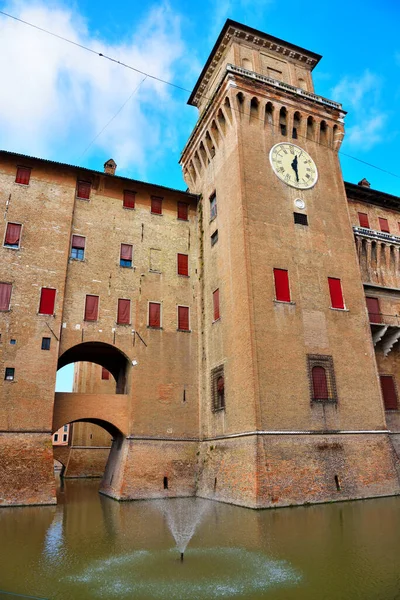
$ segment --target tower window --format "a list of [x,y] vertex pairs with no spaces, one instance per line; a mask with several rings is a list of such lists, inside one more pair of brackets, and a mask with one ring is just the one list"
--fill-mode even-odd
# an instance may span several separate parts
[[217,321],[220,317],[220,308],[219,293],[219,289],[216,289],[213,293],[213,313],[214,321]]
[[341,280],[337,278],[328,278],[328,280],[331,302],[331,308],[343,309],[345,308],[342,290],[341,284]]
[[6,232],[4,242],[4,246],[9,248],[18,249],[20,244],[20,240],[21,232],[22,225],[15,223],[7,223]]
[[333,364],[333,360],[331,356],[323,355],[307,355],[308,365],[308,369],[310,385],[311,402],[326,402],[337,403],[337,398],[336,385]]
[[8,311],[10,308],[10,302],[12,289],[12,285],[13,284],[9,283],[0,282],[0,311]]
[[178,252],[177,257],[177,271],[179,275],[188,276],[188,255],[184,254],[179,254]]
[[99,296],[95,295],[86,295],[85,303],[85,307],[84,320],[87,321],[97,321],[98,319]]
[[54,315],[55,305],[56,289],[50,288],[42,288],[41,293],[39,309],[39,314],[48,315]]
[[366,228],[370,228],[368,214],[358,212],[359,223],[360,227]]
[[106,368],[102,367],[101,378],[103,380],[109,380],[110,378],[110,373]]
[[8,381],[12,381],[14,380],[15,372],[15,368],[6,367],[5,371],[5,375],[4,379]]
[[286,136],[287,134],[287,112],[285,107],[282,107],[280,111],[279,120],[280,129],[281,135]]
[[73,235],[72,237],[71,250],[70,258],[82,261],[84,260],[85,244],[85,237],[77,235]]
[[91,188],[91,183],[86,181],[78,181],[77,183],[77,187],[76,196],[78,199],[89,200],[90,196]]
[[120,266],[122,267],[126,267],[131,268],[132,266],[132,262],[133,246],[129,244],[121,244],[120,251]]
[[212,370],[211,375],[211,390],[212,408],[213,412],[221,411],[225,409],[225,391],[224,370],[224,366],[220,365]]
[[159,197],[152,196],[151,199],[151,213],[161,215],[162,213],[162,202],[163,198]]
[[211,246],[213,246],[217,243],[218,239],[218,228],[211,236]]
[[43,350],[50,350],[51,338],[47,337],[43,337],[42,339],[41,348]]
[[294,212],[293,214],[294,218],[294,223],[306,226],[308,226],[308,218],[306,214]]
[[273,270],[274,275],[275,289],[275,299],[279,301],[286,302],[290,302],[290,292],[288,274],[288,270],[278,269]]
[[177,205],[177,217],[179,220],[183,220],[187,221],[188,219],[188,204],[183,202],[178,202]]
[[292,137],[293,139],[297,139],[298,138],[297,127],[293,127],[292,132]]
[[379,217],[379,222],[380,230],[383,232],[390,233],[389,225],[388,224],[388,220],[385,218],[383,218]]
[[124,190],[123,195],[123,208],[132,209],[136,208],[135,207],[135,202],[136,192],[128,190]]
[[160,328],[161,326],[161,304],[156,302],[149,302],[148,326],[152,328]]
[[29,185],[30,178],[31,172],[31,168],[19,166],[17,169],[15,182],[24,185]]
[[385,410],[397,410],[398,406],[398,402],[397,393],[394,381],[393,376],[389,375],[380,375],[380,381]]

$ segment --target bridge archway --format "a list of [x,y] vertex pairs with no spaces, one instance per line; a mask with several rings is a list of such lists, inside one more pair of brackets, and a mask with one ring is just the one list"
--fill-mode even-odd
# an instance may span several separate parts
[[113,376],[116,381],[116,394],[126,394],[129,387],[130,379],[131,361],[123,352],[113,345],[102,342],[90,341],[92,342],[83,342],[72,347],[67,350],[59,357],[57,369],[60,369],[65,366],[72,363],[85,362],[94,363],[100,365],[109,371]]

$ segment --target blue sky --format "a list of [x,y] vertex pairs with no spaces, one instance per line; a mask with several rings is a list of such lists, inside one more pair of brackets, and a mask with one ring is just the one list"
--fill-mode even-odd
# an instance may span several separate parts
[[[344,179],[356,183],[365,176],[374,188],[400,196],[400,165],[398,107],[400,103],[400,40],[398,34],[400,3],[396,0],[354,0],[341,5],[311,0],[305,4],[294,0],[229,0],[194,2],[140,2],[93,0],[74,2],[23,0],[0,1],[0,10],[52,31],[191,91],[226,18],[231,18],[323,55],[314,72],[315,91],[323,96],[341,102],[347,111],[345,140],[342,148],[341,161]],[[112,156],[117,161],[119,174],[185,190],[178,161],[180,153],[197,119],[197,109],[186,104],[190,93],[169,87],[0,15],[0,66],[2,77],[0,92],[0,148],[101,170],[105,161]],[[345,153],[394,173],[397,178],[349,158]]]

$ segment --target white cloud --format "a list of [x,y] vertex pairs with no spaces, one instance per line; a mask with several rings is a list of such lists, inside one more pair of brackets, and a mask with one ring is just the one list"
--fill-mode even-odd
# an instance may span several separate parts
[[[0,101],[0,148],[76,163],[89,143],[119,109],[142,79],[142,75],[44,33],[0,15],[0,70],[2,74]],[[184,55],[185,50],[180,31],[180,19],[165,3],[151,9],[144,22],[136,23],[133,35],[117,44],[111,45],[93,36],[79,13],[62,5],[51,5],[27,1],[10,3],[4,10],[22,19],[166,80],[174,80],[174,66],[176,61]],[[168,87],[148,77],[121,112],[96,141],[91,150],[103,149],[107,158],[112,156],[121,168],[133,165],[145,177],[145,158],[150,152],[155,160],[177,142],[172,130],[161,144],[161,130],[169,119],[176,118],[177,106]]]
[[380,76],[367,70],[360,77],[356,78],[352,78],[348,76],[343,77],[336,86],[332,89],[331,97],[343,104],[343,109],[350,111],[345,121],[349,124],[346,130],[346,134],[345,141],[349,144],[356,147],[360,150],[366,151],[383,140],[385,133],[385,126],[387,122],[388,116],[382,109],[381,104],[381,93],[383,82]]

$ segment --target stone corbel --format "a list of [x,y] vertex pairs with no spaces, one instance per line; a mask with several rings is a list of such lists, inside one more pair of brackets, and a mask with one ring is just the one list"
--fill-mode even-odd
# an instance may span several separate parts
[[393,347],[400,338],[400,327],[395,329],[395,331],[388,335],[384,337],[384,339],[382,343],[383,352],[385,357],[389,354]]
[[388,325],[383,325],[385,326],[381,326],[378,330],[373,333],[372,337],[374,346],[376,346],[378,342],[382,341],[381,340],[384,336],[388,328]]

